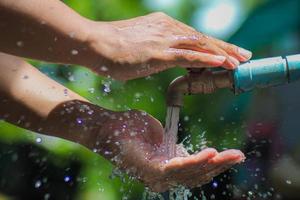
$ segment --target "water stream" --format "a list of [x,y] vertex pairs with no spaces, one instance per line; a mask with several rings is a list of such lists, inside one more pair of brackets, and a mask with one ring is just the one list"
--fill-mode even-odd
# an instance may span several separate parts
[[168,156],[169,160],[170,159],[176,156],[176,145],[177,139],[178,127],[179,117],[180,107],[170,106],[167,109],[166,121],[165,126],[165,133],[164,137],[165,151],[167,152]]

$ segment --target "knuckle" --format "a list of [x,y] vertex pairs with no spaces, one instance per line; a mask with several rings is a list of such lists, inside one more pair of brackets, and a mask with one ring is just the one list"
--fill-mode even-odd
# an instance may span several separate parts
[[239,54],[238,49],[238,47],[236,45],[230,44],[231,48],[231,51],[235,54]]
[[224,49],[230,52],[230,53],[237,54],[238,54],[238,47],[236,45],[224,42]]

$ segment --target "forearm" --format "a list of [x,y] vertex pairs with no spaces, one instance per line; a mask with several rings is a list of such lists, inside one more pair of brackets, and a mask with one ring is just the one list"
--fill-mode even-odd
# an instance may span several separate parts
[[14,56],[9,55],[0,53],[0,92],[5,94],[26,107],[36,114],[42,118],[46,118],[49,113],[59,104],[63,102],[77,99],[78,100],[87,101],[82,97],[61,85],[40,72],[40,71],[21,59]]
[[[70,114],[64,110],[63,104],[67,102],[78,101],[89,104],[87,100],[44,75],[38,70],[21,59],[0,52],[0,118],[18,126],[38,132],[67,139],[85,144],[85,140],[79,137],[79,132],[83,130],[84,126],[75,126],[76,118],[83,114],[78,110]],[[71,134],[72,132],[77,134]]]
[[4,0],[0,0],[0,51],[15,55],[48,61],[62,63],[86,65],[88,60],[94,60],[95,55],[91,51],[88,44],[89,31],[91,30],[90,21],[82,17],[72,10],[59,0],[24,0],[20,1]]

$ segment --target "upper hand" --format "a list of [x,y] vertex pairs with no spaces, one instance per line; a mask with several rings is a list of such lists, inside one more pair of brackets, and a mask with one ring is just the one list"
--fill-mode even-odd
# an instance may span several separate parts
[[156,73],[178,65],[187,68],[222,66],[228,69],[232,69],[239,65],[240,61],[247,61],[251,56],[251,52],[220,40],[207,36],[184,24],[162,13],[154,13],[149,15],[139,17],[127,20],[117,21],[105,23],[101,22],[92,22],[91,32],[88,40],[92,50],[95,54],[94,59],[90,60],[88,65],[96,72],[103,75],[108,75],[116,79],[125,80],[142,77]]

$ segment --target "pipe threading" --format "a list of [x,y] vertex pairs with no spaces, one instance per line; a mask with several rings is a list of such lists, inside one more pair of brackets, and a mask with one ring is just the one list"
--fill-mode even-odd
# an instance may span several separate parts
[[173,81],[170,85],[168,89],[167,96],[167,105],[170,106],[179,106],[179,107],[183,106],[183,96],[191,94],[209,94],[214,92],[220,88],[232,88],[232,79],[229,72],[225,70],[219,71],[211,71],[206,69],[199,72],[191,72],[187,75],[179,77]]

